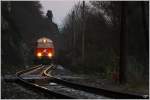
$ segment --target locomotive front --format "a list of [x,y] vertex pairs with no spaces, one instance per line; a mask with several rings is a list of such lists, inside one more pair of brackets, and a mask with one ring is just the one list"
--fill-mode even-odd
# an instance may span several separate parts
[[47,63],[51,62],[51,61],[54,56],[54,48],[53,41],[47,38],[44,37],[39,39],[38,38],[36,47],[35,52],[36,62],[40,63],[44,63],[47,62],[45,63],[49,62]]

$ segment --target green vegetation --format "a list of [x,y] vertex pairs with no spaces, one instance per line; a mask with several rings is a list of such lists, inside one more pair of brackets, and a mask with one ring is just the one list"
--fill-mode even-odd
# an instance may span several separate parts
[[[148,37],[148,31],[144,31],[148,29],[148,24],[145,22],[148,21],[148,2],[126,2],[124,8],[124,13],[123,13],[126,17],[123,19],[121,19],[122,13],[122,2],[96,1],[92,1],[87,3],[86,1],[84,9],[82,2],[77,3],[72,10],[68,15],[65,20],[64,24],[64,28],[62,30],[62,34],[64,38],[64,42],[65,46],[64,51],[61,53],[59,61],[65,66],[73,71],[78,73],[91,75],[92,74],[98,75],[103,78],[112,79],[112,74],[115,70],[118,74],[119,72],[121,56],[121,50],[120,46],[123,44],[120,36],[124,33],[120,33],[123,26],[124,32],[127,36],[126,46],[126,54],[127,65],[124,71],[126,77],[128,82],[133,81],[131,82],[141,81],[148,82],[148,58],[148,40],[147,35]],[[84,60],[82,59],[83,49],[83,44],[84,46]],[[122,25],[122,20],[125,22],[125,25]],[[83,29],[85,23],[85,31]],[[84,34],[84,40],[83,39],[83,32]]]
[[28,65],[33,64],[34,55],[34,51],[36,43],[36,40],[41,37],[46,37],[51,38],[55,40],[57,40],[57,38],[55,37],[58,32],[59,34],[57,25],[53,22],[52,21],[52,13],[50,10],[48,16],[44,16],[42,10],[41,12],[42,7],[39,1],[3,1],[1,2],[2,8],[1,6],[2,10],[2,64],[16,65]]

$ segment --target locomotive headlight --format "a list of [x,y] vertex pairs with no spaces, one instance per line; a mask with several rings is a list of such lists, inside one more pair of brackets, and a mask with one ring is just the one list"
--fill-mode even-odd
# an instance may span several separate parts
[[40,57],[42,56],[42,53],[39,52],[38,54],[37,52],[37,56]]
[[43,42],[46,43],[46,40],[44,38]]
[[48,57],[52,58],[50,57],[52,57],[52,53],[48,53]]

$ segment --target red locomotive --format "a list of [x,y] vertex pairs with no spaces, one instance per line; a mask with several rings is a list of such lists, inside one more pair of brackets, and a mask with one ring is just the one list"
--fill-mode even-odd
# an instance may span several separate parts
[[46,62],[50,62],[54,56],[54,48],[53,41],[45,37],[41,37],[43,38],[38,39],[36,45],[35,54],[36,62],[40,63],[43,62],[41,63]]

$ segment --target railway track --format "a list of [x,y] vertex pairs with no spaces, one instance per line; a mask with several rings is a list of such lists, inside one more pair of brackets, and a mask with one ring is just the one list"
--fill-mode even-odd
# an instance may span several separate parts
[[[26,70],[22,70],[22,71],[16,73],[16,77],[19,79],[17,81],[15,81],[23,86],[28,88],[31,89],[36,92],[40,92],[44,94],[46,96],[50,98],[52,97],[48,95],[53,95],[55,97],[59,98],[63,98],[72,99],[72,97],[65,95],[61,94],[51,91],[48,89],[44,87],[39,85],[40,84],[35,84],[34,81],[36,80],[32,79],[34,80],[29,80],[25,78],[25,76],[30,77],[32,76],[30,75],[35,75],[36,73],[38,77],[39,76],[41,75],[42,77],[41,71],[42,73],[45,68],[44,65],[40,65],[36,66]],[[37,72],[38,72],[40,71],[40,72],[38,75]],[[45,77],[45,79],[49,77],[47,77],[43,76]],[[31,74],[26,74],[29,73]]]
[[[88,99],[86,98],[94,99],[111,98],[117,98],[124,99],[122,98],[129,99],[145,99],[149,98],[148,96],[138,95],[132,94],[122,93],[106,90],[93,87],[85,86],[86,85],[77,84],[70,82],[57,78],[52,75],[52,71],[53,71],[55,66],[53,65],[45,66],[47,65],[39,65],[41,66],[37,66],[30,69],[21,71],[16,74],[20,82],[24,84],[26,86],[30,87],[46,94],[51,94],[57,97],[58,98],[77,98],[82,99],[80,98]],[[41,78],[42,79],[27,79],[24,77],[31,77],[33,76],[37,76]]]

